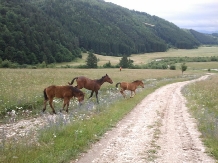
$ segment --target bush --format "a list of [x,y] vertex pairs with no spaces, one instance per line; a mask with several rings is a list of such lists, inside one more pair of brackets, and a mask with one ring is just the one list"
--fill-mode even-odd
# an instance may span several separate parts
[[176,66],[174,65],[170,65],[170,70],[176,70]]
[[110,62],[110,61],[106,63],[102,66],[105,68],[111,68],[112,66]]

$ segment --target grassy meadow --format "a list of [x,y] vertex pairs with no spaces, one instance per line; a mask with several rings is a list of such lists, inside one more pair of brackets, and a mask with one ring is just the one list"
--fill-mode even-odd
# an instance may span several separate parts
[[[101,88],[101,90],[111,89],[115,89],[115,84],[118,82],[124,81],[131,82],[138,79],[140,80],[151,79],[163,78],[164,77],[168,78],[182,75],[179,70],[175,71],[169,70],[147,70],[127,69],[123,69],[121,73],[118,69],[0,69],[0,78],[1,76],[0,85],[0,111],[1,115],[5,115],[6,112],[17,109],[24,110],[28,109],[35,112],[39,112],[42,108],[43,96],[42,92],[47,86],[54,85],[65,85],[69,82],[75,77],[80,76],[84,76],[88,77],[92,79],[99,79],[103,76],[107,74],[110,76],[114,83],[114,84],[104,83]],[[86,96],[90,96],[90,91],[87,91]],[[74,82],[74,87],[76,84]]]
[[[201,69],[207,69],[208,63],[188,63],[188,68],[182,76],[181,70],[161,70],[139,69],[123,69],[120,73],[119,69],[74,69],[70,68],[32,69],[0,69],[0,112],[1,116],[0,123],[15,123],[20,119],[28,119],[42,116],[41,112],[43,107],[43,89],[48,86],[53,85],[65,85],[75,77],[83,75],[92,79],[99,79],[107,73],[113,81],[113,84],[105,83],[103,84],[99,93],[99,100],[100,104],[96,103],[95,95],[89,100],[90,91],[83,89],[81,90],[86,93],[84,104],[80,107],[75,100],[71,102],[68,115],[60,113],[53,116],[57,118],[55,122],[48,118],[45,120],[49,123],[38,130],[36,135],[32,134],[21,136],[21,140],[16,138],[7,140],[4,137],[4,133],[0,132],[0,162],[16,163],[35,162],[51,163],[67,162],[73,159],[76,159],[80,153],[85,151],[94,142],[98,141],[103,134],[117,123],[121,118],[127,114],[146,96],[158,88],[164,85],[175,82],[194,79],[208,72]],[[195,106],[206,106],[206,104],[198,104],[204,96],[208,94],[204,101],[209,100],[210,104],[208,103],[207,108],[214,108],[211,110],[216,110],[218,105],[217,96],[214,95],[217,90],[217,74],[202,83],[200,86],[192,85],[183,89],[191,103]],[[138,79],[145,83],[145,89],[141,88],[137,89],[137,95],[133,98],[124,99],[117,89],[115,88],[115,84],[122,81],[131,82]],[[212,56],[217,55],[211,46],[207,53],[206,47],[201,47],[200,49],[188,50],[171,50],[165,53],[161,53],[155,57],[158,58],[174,53],[179,55],[178,51],[183,55],[187,55],[192,54],[192,56],[198,55]],[[152,60],[151,54],[147,54],[142,60],[141,55],[133,55],[134,63],[147,62]],[[108,63],[108,58],[112,64],[119,62],[119,57],[106,57],[104,61]],[[62,106],[62,100],[55,100],[54,105],[57,112]],[[197,101],[193,104],[192,97],[200,91],[200,96],[196,96]],[[48,105],[45,115],[50,115],[51,109]],[[209,124],[211,128],[210,132],[215,136],[214,132],[213,124]],[[216,63],[211,62],[209,66],[216,68]],[[77,62],[80,64],[85,64],[84,58]],[[205,136],[205,141],[208,146],[210,138],[207,142],[207,137]],[[216,146],[210,151],[216,151],[218,146]],[[194,110],[202,112],[201,107]],[[15,116],[11,117],[11,112],[15,112]],[[105,64],[102,59],[98,63]],[[207,135],[209,135],[204,130],[200,130]],[[214,113],[214,121],[216,121],[216,117]],[[128,98],[130,93],[126,92]],[[207,121],[203,122],[207,125]],[[197,117],[200,115],[196,113]],[[209,128],[204,126],[202,128]]]
[[202,134],[202,137],[205,145],[209,148],[208,152],[211,154],[218,160],[218,92],[218,86],[217,88],[218,82],[218,75],[212,75],[214,76],[210,76],[207,80],[197,82],[189,85],[183,90],[183,94],[184,94],[188,101],[188,106],[190,109],[190,111],[194,118],[196,118],[199,130]]

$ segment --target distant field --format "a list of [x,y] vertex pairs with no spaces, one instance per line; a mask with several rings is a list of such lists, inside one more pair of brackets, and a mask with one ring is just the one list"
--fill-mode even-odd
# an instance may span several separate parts
[[210,70],[214,69],[218,70],[218,62],[193,62],[185,64],[187,65],[189,70],[197,70],[195,69],[199,70],[200,69],[205,70],[212,69]]
[[196,49],[192,49],[188,50],[184,49],[170,49],[169,51],[165,52],[149,53],[138,55],[132,55],[131,59],[134,60],[134,64],[145,64],[150,62],[155,59],[167,57],[203,57],[218,56],[218,46],[208,47],[203,46]]
[[[165,52],[146,53],[144,54],[134,54],[130,56],[130,59],[134,61],[134,65],[143,65],[150,62],[155,59],[167,57],[203,57],[218,56],[218,46],[214,46],[210,47],[203,46],[196,49],[187,50],[185,49],[170,49],[169,51]],[[106,56],[98,55],[96,53],[97,58],[99,59],[98,66],[101,66],[110,61],[112,65],[114,65],[118,64],[121,58],[121,57]],[[78,59],[74,62],[58,64],[57,66],[66,65],[76,66],[80,65],[84,65],[87,57],[87,54],[83,54],[82,57],[82,59]]]

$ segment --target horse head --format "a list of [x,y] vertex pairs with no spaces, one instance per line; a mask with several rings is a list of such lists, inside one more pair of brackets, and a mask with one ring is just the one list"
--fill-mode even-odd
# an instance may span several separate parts
[[77,98],[80,104],[82,101],[84,101],[84,99],[85,93],[84,93],[79,89],[75,87],[72,86],[72,88],[73,96]]
[[84,97],[85,95],[82,91],[80,92],[79,92],[77,96],[79,103],[83,102],[84,101]]
[[111,84],[113,83],[112,79],[106,74],[106,75],[101,78],[105,81],[103,82],[107,82]]
[[144,84],[141,80],[139,85],[143,88],[144,88]]

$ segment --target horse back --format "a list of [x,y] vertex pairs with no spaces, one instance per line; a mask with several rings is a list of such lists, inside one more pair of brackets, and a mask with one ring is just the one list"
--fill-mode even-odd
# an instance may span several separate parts
[[71,87],[73,87],[68,85],[64,86],[57,86],[53,85],[46,88],[46,93],[48,97],[52,98],[56,97],[59,98],[70,97],[68,98],[72,97],[72,92]]
[[82,76],[80,77],[76,80],[77,82],[77,88],[81,89],[84,88],[88,89],[89,90],[93,90],[96,86],[96,82],[97,84],[96,80],[92,80],[86,77]]
[[132,91],[136,89],[136,86],[134,84],[126,82],[121,82],[120,87],[125,90],[131,90]]

